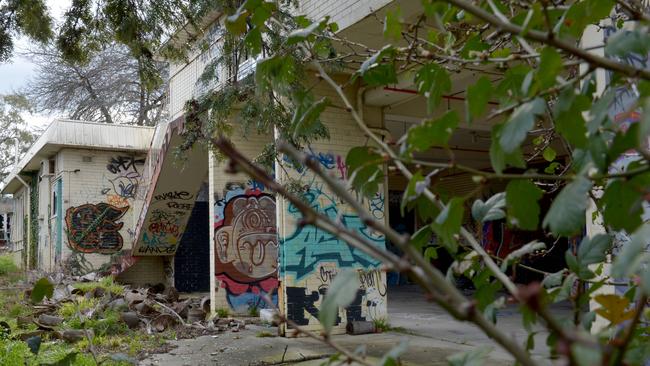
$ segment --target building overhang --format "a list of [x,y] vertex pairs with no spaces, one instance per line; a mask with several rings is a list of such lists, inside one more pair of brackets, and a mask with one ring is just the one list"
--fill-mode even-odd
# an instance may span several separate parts
[[53,121],[29,149],[0,186],[0,194],[15,194],[23,185],[18,178],[40,169],[40,162],[53,156],[62,149],[67,148],[113,151],[145,152],[149,150],[154,128],[150,127],[100,123],[84,121],[58,119]]

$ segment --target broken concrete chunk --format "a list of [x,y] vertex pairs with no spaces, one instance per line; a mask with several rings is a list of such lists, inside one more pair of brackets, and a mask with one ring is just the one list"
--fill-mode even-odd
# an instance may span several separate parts
[[177,318],[169,314],[161,314],[152,320],[151,323],[153,329],[159,332],[163,332],[167,328],[176,324],[178,320]]
[[140,318],[138,316],[135,312],[122,312],[120,315],[120,319],[125,323],[126,323],[128,327],[132,329],[138,327],[140,322]]
[[61,324],[64,320],[64,318],[56,316],[54,316],[46,314],[41,314],[38,319],[38,321],[39,325],[52,326],[56,326]]

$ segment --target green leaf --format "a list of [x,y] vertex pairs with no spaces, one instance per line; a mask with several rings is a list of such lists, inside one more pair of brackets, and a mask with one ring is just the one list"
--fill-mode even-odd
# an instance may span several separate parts
[[295,122],[292,123],[294,131],[293,136],[294,139],[298,139],[298,137],[307,135],[314,130],[314,128],[319,120],[321,113],[332,103],[326,98],[324,97],[314,103],[309,105],[309,106],[305,112],[299,115],[298,112],[302,110],[297,108],[293,118]]
[[597,234],[593,238],[585,237],[578,246],[577,260],[582,265],[589,265],[599,263],[604,261],[606,257],[606,253],[611,249],[612,241],[610,236],[605,234]]
[[591,181],[580,175],[576,180],[566,186],[553,201],[549,210],[543,222],[543,226],[549,228],[556,236],[570,236],[579,232],[585,224],[585,211],[588,205],[588,199],[587,195],[592,186]]
[[444,94],[451,91],[451,80],[447,71],[442,67],[435,63],[428,63],[419,69],[415,76],[415,81],[418,92],[427,98],[427,109],[429,114],[432,114],[435,109],[439,104]]
[[482,366],[493,348],[492,346],[481,346],[479,347],[473,347],[473,349],[464,352],[458,353],[448,357],[447,360],[450,366]]
[[38,303],[42,301],[46,297],[51,298],[53,294],[54,288],[53,284],[46,278],[44,276],[35,283],[31,293],[31,301],[34,303]]
[[524,230],[536,230],[538,226],[540,211],[540,207],[538,201],[543,197],[543,191],[539,188],[530,180],[512,180],[507,186],[506,191],[507,213],[507,220],[510,225],[518,227]]
[[[358,72],[369,86],[377,86],[397,83],[397,75],[394,63],[391,59],[395,56],[395,51],[391,45],[386,45],[372,56],[364,61],[361,65]],[[390,62],[384,61],[383,58],[388,58]]]
[[643,192],[637,189],[632,182],[626,181],[621,179],[617,179],[612,181],[607,187],[603,196],[601,202],[604,207],[602,211],[605,224],[617,230],[625,230],[628,232],[632,232],[642,224],[643,202],[645,200]]
[[405,209],[409,203],[415,200],[419,197],[422,192],[422,186],[428,186],[428,182],[419,170],[415,173],[414,173],[408,184],[406,189],[405,189],[400,208],[403,217],[405,213]]
[[289,56],[276,55],[259,61],[255,69],[256,84],[262,93],[271,90],[277,91],[279,89],[288,89],[297,78],[296,71],[296,66],[293,58]]
[[542,242],[532,241],[517,249],[508,254],[501,264],[501,271],[505,272],[510,264],[517,261],[524,256],[546,248],[546,245]]
[[227,17],[225,21],[225,25],[228,32],[236,36],[245,33],[247,28],[247,24],[246,22],[249,12],[245,8],[243,3],[234,14]]
[[287,45],[292,45],[303,41],[313,34],[313,33],[317,31],[321,31],[326,28],[327,24],[329,20],[329,17],[326,17],[319,22],[313,22],[307,27],[300,29],[295,30],[290,33],[287,37],[286,41]]
[[554,113],[556,121],[555,125],[558,132],[571,144],[579,148],[584,148],[587,144],[587,133],[586,122],[583,116],[583,111],[588,110],[591,105],[589,98],[585,95],[579,94],[575,94],[572,88],[565,88],[561,93],[554,107]]
[[400,40],[402,35],[402,18],[401,11],[399,7],[393,11],[388,11],[385,18],[384,25],[383,33],[385,38],[390,39],[396,40]]
[[339,308],[344,308],[350,305],[354,300],[360,287],[358,271],[352,269],[347,269],[338,273],[329,287],[322,303],[319,313],[319,320],[324,329],[325,333],[329,334],[337,319]]
[[506,196],[503,191],[492,196],[485,202],[479,199],[475,200],[472,206],[472,215],[474,219],[480,222],[484,222],[502,219],[506,216],[503,210],[506,204]]
[[359,146],[351,149],[346,156],[346,165],[348,169],[348,176],[351,181],[353,188],[367,196],[372,196],[378,191],[379,185],[383,182],[384,178],[383,166],[384,160],[381,155],[377,153],[370,146]]
[[549,146],[545,148],[542,154],[545,160],[549,162],[551,162],[554,160],[555,160],[557,154],[555,150]]
[[584,0],[573,3],[564,17],[560,31],[560,36],[567,34],[577,39],[581,37],[587,25],[596,23],[609,15],[614,5],[614,1],[610,0]]
[[505,153],[513,153],[521,144],[526,138],[528,133],[534,125],[536,117],[544,112],[545,106],[545,101],[541,98],[535,98],[535,99],[522,105],[515,110],[510,117],[509,121],[504,126],[500,134],[499,143]]
[[475,34],[468,38],[463,47],[461,51],[461,57],[466,58],[475,58],[476,56],[472,54],[476,52],[480,52],[490,49],[489,45],[482,41],[480,34]]
[[421,124],[411,127],[408,131],[404,150],[409,152],[416,151],[425,151],[434,146],[447,146],[448,141],[458,124],[459,119],[456,111],[452,110],[444,114],[441,118],[434,120],[426,120]]
[[607,43],[605,47],[605,53],[610,56],[614,56],[625,57],[631,54],[645,55],[650,52],[650,36],[646,31],[642,31],[638,29],[632,30],[622,29],[607,38]]
[[431,225],[432,228],[447,249],[451,254],[456,253],[458,246],[458,244],[454,236],[458,234],[460,230],[464,214],[463,199],[459,197],[453,197],[450,201],[438,215],[435,220]]
[[592,347],[583,345],[580,343],[576,342],[571,345],[571,352],[575,361],[578,366],[585,366],[602,365],[602,353],[594,350]]
[[563,68],[563,63],[560,55],[553,47],[546,47],[541,51],[539,67],[536,73],[536,78],[540,89],[546,89],[556,84],[556,78]]
[[556,287],[561,285],[565,274],[565,270],[563,269],[553,273],[549,274],[545,276],[543,282],[542,280],[542,285],[547,288],[551,288]]
[[528,66],[521,64],[511,67],[506,71],[503,78],[495,90],[496,94],[504,99],[509,100],[513,98],[522,97],[524,96],[522,92],[522,85],[526,76],[532,70]]
[[649,255],[645,252],[650,236],[650,224],[646,223],[630,236],[630,240],[624,243],[620,252],[616,255],[612,265],[611,273],[613,277],[618,278],[628,277],[636,271],[642,261],[642,257]]
[[493,92],[491,83],[487,77],[483,76],[473,85],[470,85],[467,90],[467,106],[469,114],[472,118],[480,117],[485,111]]
[[258,27],[255,27],[248,32],[244,38],[244,42],[245,44],[251,52],[252,55],[255,56],[261,53],[262,47],[262,38],[261,33]]
[[490,150],[490,158],[493,169],[499,174],[501,174],[507,165],[522,168],[527,166],[520,148],[516,148],[512,153],[508,153],[504,152],[499,142],[502,128],[503,130],[503,125],[495,125],[492,130],[491,137],[492,135]]

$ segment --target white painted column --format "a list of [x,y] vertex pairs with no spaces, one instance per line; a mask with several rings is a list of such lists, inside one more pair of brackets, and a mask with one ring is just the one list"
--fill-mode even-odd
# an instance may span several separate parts
[[216,314],[216,280],[215,257],[214,234],[214,227],[215,223],[214,221],[215,215],[214,208],[215,204],[214,183],[214,165],[215,161],[214,157],[214,153],[211,148],[208,152],[209,155],[208,160],[209,199],[209,238],[210,282],[210,313],[208,319]]
[[[595,215],[597,209],[594,201],[590,199],[589,206],[586,211],[586,236],[590,238],[598,234],[607,232],[603,226],[602,217]],[[605,31],[593,25],[591,25],[586,28],[581,41],[581,47],[584,48],[601,46],[604,43]],[[596,96],[601,96],[605,90],[607,83],[607,71],[598,67],[595,72],[596,78]],[[611,294],[615,293],[615,286],[605,285],[598,289],[591,298],[589,305],[589,311],[602,307],[592,299],[599,294]],[[592,327],[592,332],[595,333],[605,328],[610,322],[598,315],[597,315]],[[610,274],[611,260],[611,256],[608,257],[602,272],[595,280],[600,279]],[[598,197],[602,196],[604,187],[594,187],[592,190],[594,196]],[[599,47],[589,51],[604,58],[604,47]],[[588,64],[580,64],[580,72],[586,72],[589,66]],[[598,265],[592,265],[592,270],[595,270]]]

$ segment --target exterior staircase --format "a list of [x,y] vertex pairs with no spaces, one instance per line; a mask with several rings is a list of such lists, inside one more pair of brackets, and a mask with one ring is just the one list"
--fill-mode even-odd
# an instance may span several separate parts
[[132,257],[149,256],[174,256],[186,227],[195,203],[196,197],[208,172],[208,153],[206,148],[197,143],[191,150],[183,153],[183,158],[177,158],[175,153],[177,149],[183,142],[182,134],[184,127],[184,118],[181,117],[173,121],[159,124],[156,128],[142,176],[142,183],[139,192],[141,205],[139,218],[136,226],[132,251]]

